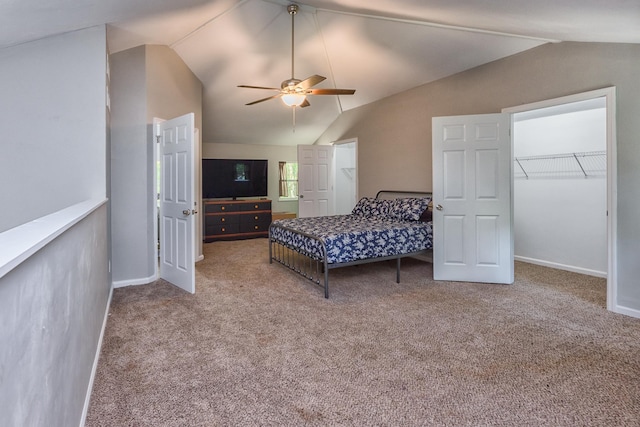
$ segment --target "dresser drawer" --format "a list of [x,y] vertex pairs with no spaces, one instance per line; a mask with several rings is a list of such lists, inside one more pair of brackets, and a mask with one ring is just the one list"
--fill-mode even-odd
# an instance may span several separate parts
[[207,225],[205,231],[205,236],[214,236],[230,234],[234,234],[240,232],[240,225],[236,223],[237,224],[227,224]]
[[236,224],[240,222],[240,215],[207,215],[207,224],[217,225],[232,224]]
[[248,224],[265,223],[263,222],[270,223],[271,221],[271,212],[255,212],[257,213],[244,214],[240,215],[240,224]]
[[205,213],[215,213],[232,212],[236,212],[240,210],[240,205],[232,203],[214,203],[216,204],[209,203],[205,203]]
[[249,211],[256,210],[254,211],[263,210],[271,210],[271,201],[256,201],[254,202],[248,202],[241,205],[241,210],[245,211]]
[[240,226],[240,232],[242,233],[263,232],[267,232],[270,225],[270,223],[268,222],[258,222],[254,223],[241,223]]

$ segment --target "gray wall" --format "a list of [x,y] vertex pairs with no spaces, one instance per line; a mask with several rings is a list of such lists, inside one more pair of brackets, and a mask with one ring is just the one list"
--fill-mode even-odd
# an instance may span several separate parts
[[149,220],[152,214],[148,209],[149,200],[154,195],[149,190],[148,153],[151,143],[147,141],[145,57],[145,47],[141,46],[110,56],[111,79],[110,83],[111,101],[111,227],[112,253],[112,273],[114,282],[121,280],[151,276],[154,272],[149,266],[149,257],[153,253],[150,245],[153,240],[153,234],[149,235]]
[[93,365],[99,352],[98,343],[106,312],[110,289],[107,268],[106,204],[0,279],[0,386],[0,426],[80,426],[86,399],[90,392],[89,388]]
[[153,118],[171,119],[191,112],[195,113],[195,125],[200,129],[202,125],[202,85],[172,49],[165,46],[141,46],[111,55],[111,165],[113,282],[118,285],[147,283],[155,279],[155,229],[154,206],[156,202],[153,191],[155,176]]
[[431,118],[435,116],[492,113],[499,112],[504,108],[611,86],[617,86],[618,214],[618,305],[640,309],[640,287],[637,279],[640,275],[640,265],[637,261],[637,255],[640,251],[640,224],[637,220],[640,204],[640,148],[638,140],[640,133],[640,85],[637,80],[640,73],[640,44],[575,43],[568,42],[546,45],[431,83],[342,114],[316,143],[323,143],[358,136],[359,196],[373,196],[379,188],[417,189],[432,190]]
[[[0,50],[0,88],[2,107],[0,124],[4,131],[0,138],[5,149],[0,157],[0,188],[2,204],[2,230],[34,219],[88,199],[104,199],[106,190],[106,27],[97,27]],[[98,343],[107,308],[110,289],[108,266],[107,206],[103,205],[27,259],[0,279],[0,426],[48,425],[73,426],[80,424],[89,388],[93,364],[99,351]]]
[[[3,153],[0,158],[0,202],[3,208],[0,217],[0,232],[85,200],[105,196],[105,98],[106,42],[101,27],[67,34],[0,50],[0,97]],[[98,49],[103,57],[97,58]]]

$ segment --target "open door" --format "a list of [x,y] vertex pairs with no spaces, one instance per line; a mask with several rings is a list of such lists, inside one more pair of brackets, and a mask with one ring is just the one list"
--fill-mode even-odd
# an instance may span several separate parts
[[159,123],[160,133],[160,157],[161,177],[160,202],[160,277],[190,293],[195,293],[195,270],[194,249],[195,211],[193,158],[194,148],[194,113],[179,117]]
[[510,116],[506,114],[443,117],[434,117],[432,129],[433,145],[433,198],[434,212],[433,216],[434,234],[433,260],[435,280],[482,282],[512,284],[514,279],[512,180],[512,163],[510,129]]
[[298,145],[298,186],[299,196],[298,217],[309,217],[324,216],[333,214],[333,191],[331,179],[332,175],[332,171],[333,153],[334,147],[329,145]]

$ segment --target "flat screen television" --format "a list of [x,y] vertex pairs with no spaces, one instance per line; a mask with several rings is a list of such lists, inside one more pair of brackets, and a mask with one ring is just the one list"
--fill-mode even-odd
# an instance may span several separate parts
[[268,160],[212,159],[202,159],[202,184],[203,198],[222,198],[263,197],[267,196]]

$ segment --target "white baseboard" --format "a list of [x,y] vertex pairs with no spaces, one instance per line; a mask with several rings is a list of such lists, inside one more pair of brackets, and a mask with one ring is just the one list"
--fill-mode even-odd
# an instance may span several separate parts
[[113,288],[118,288],[127,286],[138,285],[143,285],[148,284],[154,282],[158,278],[156,274],[145,278],[132,279],[116,281],[112,282]]
[[107,303],[100,334],[96,349],[95,355],[85,399],[82,415],[80,422],[80,427],[84,427],[88,411],[95,378],[96,374],[104,336],[108,319],[113,292],[113,285],[110,290]]
[[514,260],[543,266],[587,275],[596,277],[607,278],[607,273],[605,272],[578,267],[547,261],[531,258],[519,256],[514,256]]
[[610,309],[612,310],[610,311],[621,314],[636,318],[640,318],[640,310],[635,309],[627,307],[616,305]]

